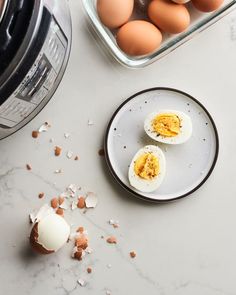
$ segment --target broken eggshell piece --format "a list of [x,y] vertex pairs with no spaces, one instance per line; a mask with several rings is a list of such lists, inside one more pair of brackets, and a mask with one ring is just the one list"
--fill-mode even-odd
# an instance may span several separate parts
[[39,221],[43,218],[47,216],[48,215],[53,214],[54,212],[53,208],[47,204],[43,205],[37,212],[36,210],[32,212],[29,214],[29,218],[31,223],[35,223]]
[[97,206],[98,200],[98,199],[95,193],[91,192],[89,192],[86,194],[85,205],[86,203],[86,208],[95,208]]
[[70,227],[64,218],[54,213],[50,213],[52,214],[47,215],[41,219],[36,222],[33,227],[30,236],[30,243],[32,247],[36,251],[41,254],[48,254],[56,252],[67,242],[70,234]]

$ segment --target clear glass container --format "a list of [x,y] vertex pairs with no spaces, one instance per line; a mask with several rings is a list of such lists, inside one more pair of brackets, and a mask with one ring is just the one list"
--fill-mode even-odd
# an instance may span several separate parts
[[[171,35],[165,34],[163,37],[163,41],[161,47],[156,51],[151,54],[143,56],[136,57],[130,56],[124,53],[117,45],[115,35],[117,31],[112,31],[105,27],[101,22],[97,14],[96,7],[96,0],[82,0],[85,10],[91,25],[108,51],[115,57],[115,59],[125,66],[132,68],[141,68],[146,66],[150,64],[171,52],[182,44],[191,39],[196,34],[204,30],[217,21],[233,10],[236,6],[236,0],[225,0],[222,6],[218,10],[211,13],[203,13],[198,11],[194,8],[190,2],[186,5],[190,11],[191,19],[191,23],[188,29],[182,33],[175,35]],[[136,10],[132,15],[132,19],[143,19],[147,18],[144,12]]]

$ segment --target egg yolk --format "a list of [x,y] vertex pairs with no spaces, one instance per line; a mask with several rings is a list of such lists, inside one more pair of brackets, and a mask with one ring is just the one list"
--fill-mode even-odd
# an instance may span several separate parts
[[134,170],[136,175],[146,180],[150,180],[157,176],[159,173],[160,167],[158,158],[151,153],[147,153],[140,155],[135,161]]
[[172,113],[164,113],[159,115],[158,115],[154,118],[152,122],[152,126],[154,131],[162,136],[167,137],[172,137],[176,136],[180,133],[181,123],[181,122],[178,116]]

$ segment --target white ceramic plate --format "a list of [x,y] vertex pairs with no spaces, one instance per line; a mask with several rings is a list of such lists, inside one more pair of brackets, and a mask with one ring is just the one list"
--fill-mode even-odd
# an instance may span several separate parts
[[[127,190],[136,196],[147,200],[161,202],[172,201],[187,196],[195,191],[207,180],[214,168],[218,157],[219,145],[218,133],[214,122],[211,116],[202,104],[188,94],[174,89],[164,88],[153,88],[137,93],[125,101],[115,112],[109,124],[105,138],[105,153],[107,162],[111,172],[117,181]],[[162,149],[166,157],[166,175],[164,180],[160,187],[155,192],[149,193],[144,193],[135,189],[129,184],[128,175],[128,169],[132,159],[136,152],[141,148],[150,144],[156,144]],[[146,135],[144,131],[144,120],[148,114],[162,109],[178,110],[186,113],[191,117],[193,125],[193,135],[189,141],[180,145],[168,145],[155,142]]]

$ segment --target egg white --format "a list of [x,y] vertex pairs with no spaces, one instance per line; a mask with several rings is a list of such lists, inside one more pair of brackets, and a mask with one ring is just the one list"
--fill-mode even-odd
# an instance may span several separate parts
[[[142,192],[154,192],[161,184],[165,176],[166,170],[166,162],[164,154],[161,149],[157,146],[151,145],[147,146],[146,146],[138,151],[133,158],[130,165],[129,169],[129,173],[128,173],[130,185],[138,190]],[[154,178],[151,180],[147,180],[142,178],[137,175],[136,174],[134,169],[135,165],[135,162],[139,156],[143,155],[145,153],[151,153],[158,158],[160,170],[158,175]]]
[[[148,136],[154,140],[160,142],[168,144],[181,144],[189,140],[192,134],[192,122],[190,117],[184,113],[179,111],[173,110],[161,110],[158,112],[152,113],[148,115],[144,123],[144,129]],[[181,122],[181,126],[179,134],[173,137],[167,137],[159,135],[153,130],[152,123],[153,119],[157,116],[164,113],[172,113],[176,115],[180,118]]]
[[63,217],[60,216],[54,213],[47,216],[38,222],[38,243],[44,247],[45,249],[50,250],[55,252],[59,250],[67,241],[69,237],[70,233],[70,227]]

